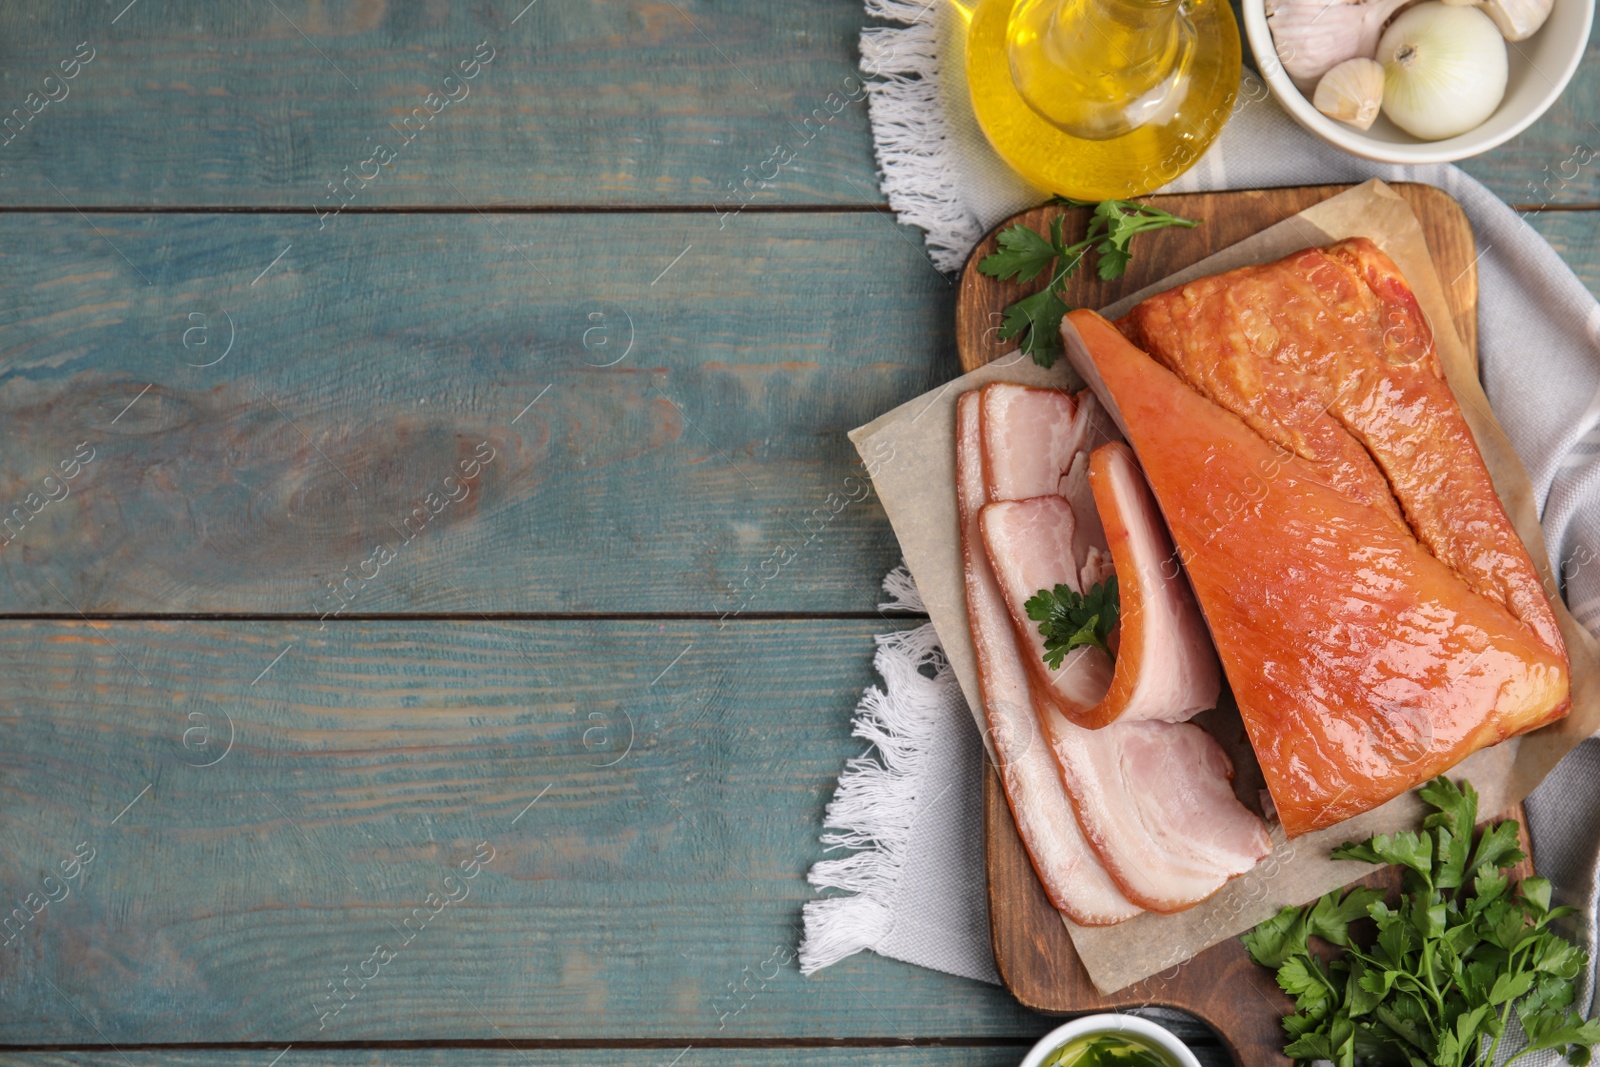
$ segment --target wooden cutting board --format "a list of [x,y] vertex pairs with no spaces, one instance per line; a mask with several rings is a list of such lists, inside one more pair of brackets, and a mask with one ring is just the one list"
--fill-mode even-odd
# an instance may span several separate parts
[[[985,760],[984,802],[991,932],[998,969],[1007,987],[1024,1005],[1043,1013],[1060,1014],[1150,1006],[1178,1008],[1198,1016],[1216,1031],[1242,1067],[1279,1067],[1290,1062],[1280,1054],[1284,1040],[1278,1020],[1291,1009],[1291,1000],[1278,990],[1272,972],[1253,964],[1235,937],[1219,943],[1177,968],[1106,997],[1096,992],[1080,963],[1065,928],[1040,887],[1017,832],[996,772]],[[1123,278],[1103,283],[1088,269],[1070,282],[1068,303],[1078,307],[1100,308],[1350,187],[1338,185],[1150,197],[1150,202],[1180,216],[1205,220],[1197,229],[1164,229],[1136,237],[1132,262]],[[1464,212],[1452,197],[1431,185],[1399,184],[1393,187],[1409,201],[1420,221],[1462,339],[1476,359],[1477,278],[1474,239]],[[957,338],[963,371],[970,371],[1014,349],[996,336],[1001,310],[1020,297],[1043,287],[1043,278],[1024,288],[979,274],[975,263],[995,250],[994,232],[976,247],[963,272],[957,305]],[[1013,217],[996,229],[1021,221],[1042,232],[1062,208],[1045,206]],[[1066,209],[1065,233],[1072,239],[1086,227],[1090,209]],[[1398,877],[1390,870],[1365,880],[1371,884],[1397,886]],[[1523,823],[1520,808],[1509,815]]]

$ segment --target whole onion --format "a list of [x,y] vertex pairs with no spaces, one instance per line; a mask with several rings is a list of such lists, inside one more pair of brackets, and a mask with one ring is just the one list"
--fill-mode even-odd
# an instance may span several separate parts
[[1375,57],[1385,70],[1382,112],[1399,127],[1421,140],[1438,140],[1462,134],[1484,122],[1499,105],[1505,93],[1508,66],[1505,40],[1493,21],[1477,7],[1448,5],[1434,0],[1428,0],[1402,12],[1382,35]]

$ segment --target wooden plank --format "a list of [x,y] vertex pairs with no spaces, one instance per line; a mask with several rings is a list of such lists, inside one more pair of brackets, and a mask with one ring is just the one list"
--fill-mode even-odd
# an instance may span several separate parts
[[[589,4],[481,5],[459,0],[395,6],[354,0],[287,0],[276,5],[211,5],[200,0],[123,4],[30,1],[0,7],[0,109],[22,109],[13,140],[0,149],[0,204],[27,207],[253,205],[309,210],[335,204],[329,185],[355,176],[343,197],[357,206],[615,205],[882,204],[856,65],[858,31],[868,21],[858,5],[809,0],[682,0]],[[1571,204],[1600,202],[1592,155],[1600,139],[1594,123],[1600,75],[1592,54],[1549,115],[1506,146],[1463,166],[1509,202]],[[429,96],[463,93],[406,143],[392,128]],[[494,60],[467,84],[443,82],[487,40]],[[82,42],[95,57],[69,82],[43,82]],[[397,151],[390,164],[368,163],[379,144]]]
[[1535,211],[1549,205],[1600,205],[1600,129],[1595,120],[1600,108],[1600,30],[1592,31],[1583,60],[1568,87],[1546,114],[1522,134],[1483,156],[1461,162],[1460,166],[1506,201]]
[[505,622],[277,622],[9,622],[0,629],[0,673],[8,688],[0,725],[0,913],[40,913],[0,935],[0,1045],[491,1039],[661,1039],[1032,1037],[1052,1024],[1020,1008],[1003,990],[863,954],[802,980],[792,959],[822,812],[844,760],[864,749],[847,731],[881,621]]
[[[59,208],[67,205],[272,205],[306,210],[336,204],[329,186],[355,178],[342,197],[358,206],[615,205],[654,204],[737,207],[742,198],[757,203],[857,204],[879,200],[854,42],[865,19],[859,5],[797,0],[754,5],[733,0],[636,0],[606,4],[432,2],[390,5],[359,0],[294,0],[219,7],[201,0],[138,3],[114,20],[123,3],[71,2],[6,4],[0,10],[1,109],[22,108],[0,157],[4,204]],[[64,83],[57,66],[72,59],[81,41],[90,62]],[[424,105],[408,131],[395,129]]]
[[[746,1065],[791,1065],[795,1067],[1015,1067],[1027,1046],[839,1048],[682,1048],[553,1050],[519,1046],[513,1049],[389,1048],[378,1050],[341,1050],[307,1049],[297,1046],[282,1060],[282,1067],[452,1067],[589,1067],[599,1061],[619,1067],[742,1067]],[[26,1067],[266,1067],[276,1050],[269,1048],[245,1051],[129,1050],[124,1053],[111,1049],[93,1051],[10,1053],[6,1062]],[[1193,1045],[1193,1049],[1204,1067],[1224,1067],[1229,1061],[1216,1045]]]
[[[899,550],[844,433],[955,374],[947,284],[904,231],[879,214],[750,215],[725,231],[704,215],[344,216],[319,233],[314,218],[231,214],[98,216],[0,214],[0,521],[0,613],[189,612],[307,613],[350,612],[627,612],[872,611]],[[494,457],[466,482],[451,481],[475,455]],[[381,568],[372,552],[382,542],[398,559]]]
[[1526,222],[1547,239],[1593,294],[1600,296],[1600,213],[1584,211],[1542,211],[1525,213],[1523,217]]
[[[291,1049],[279,1067],[531,1067],[590,1067],[598,1062],[619,1067],[742,1067],[746,1065],[792,1065],[796,1067],[1015,1067],[1026,1050],[1026,1046],[858,1048],[683,1048],[553,1050],[530,1048],[520,1045],[516,1048],[391,1048],[368,1050]],[[95,1051],[9,1053],[6,1061],[19,1067],[267,1067],[280,1047],[238,1051],[225,1050]]]

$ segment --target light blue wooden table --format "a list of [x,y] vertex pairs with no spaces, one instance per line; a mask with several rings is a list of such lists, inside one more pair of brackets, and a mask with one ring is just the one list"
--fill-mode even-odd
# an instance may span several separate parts
[[[899,554],[873,499],[828,505],[854,471],[846,430],[956,374],[950,288],[878,195],[864,105],[849,104],[735,217],[729,188],[853,75],[861,11],[855,0],[512,0],[254,0],[218,6],[183,0],[28,0],[0,10],[0,312],[0,908],[15,917],[0,948],[0,1061],[21,1064],[682,1064],[1005,1065],[1050,1024],[994,989],[864,955],[802,980],[791,958],[823,804],[854,742],[847,722],[870,673],[871,634],[917,621],[879,615],[877,581]],[[1590,63],[1549,118],[1469,170],[1519,206],[1592,287],[1600,284],[1596,174],[1562,164],[1599,141],[1600,68]]]

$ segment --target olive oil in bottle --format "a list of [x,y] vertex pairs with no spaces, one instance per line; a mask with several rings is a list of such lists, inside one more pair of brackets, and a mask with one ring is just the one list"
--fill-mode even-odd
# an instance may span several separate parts
[[968,13],[967,74],[974,112],[988,139],[1005,161],[1037,187],[1087,201],[1136,196],[1170,182],[1194,163],[1217,136],[1231,113],[1242,69],[1237,26],[1227,0],[978,0]]

